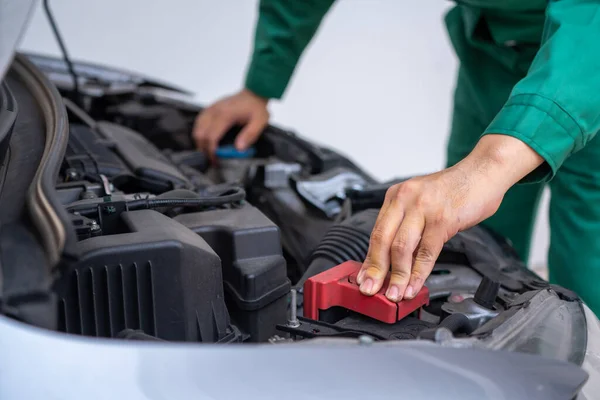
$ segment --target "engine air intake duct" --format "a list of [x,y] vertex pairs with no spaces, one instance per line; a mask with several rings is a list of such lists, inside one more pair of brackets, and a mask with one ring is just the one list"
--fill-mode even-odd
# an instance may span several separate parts
[[340,223],[332,226],[325,235],[321,242],[312,255],[306,272],[296,285],[296,287],[301,288],[306,280],[312,276],[318,274],[347,261],[356,261],[361,262],[365,260],[369,245],[370,235],[378,215],[379,210],[375,209],[369,209],[360,212]]

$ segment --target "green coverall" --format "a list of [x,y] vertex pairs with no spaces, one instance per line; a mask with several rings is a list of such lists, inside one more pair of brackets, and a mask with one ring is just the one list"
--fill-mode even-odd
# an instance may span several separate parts
[[[450,166],[465,157],[484,133],[503,134],[515,137],[526,143],[545,159],[545,163],[507,193],[498,212],[483,223],[511,240],[523,259],[527,261],[536,212],[543,187],[548,183],[551,190],[550,218],[551,242],[548,259],[551,281],[577,292],[596,314],[600,314],[600,156],[600,139],[593,139],[600,128],[600,0],[459,0],[446,16],[447,29],[460,63],[454,97],[453,121],[447,152],[447,162]],[[261,0],[253,54],[245,82],[246,88],[265,98],[281,98],[299,59],[334,0]]]

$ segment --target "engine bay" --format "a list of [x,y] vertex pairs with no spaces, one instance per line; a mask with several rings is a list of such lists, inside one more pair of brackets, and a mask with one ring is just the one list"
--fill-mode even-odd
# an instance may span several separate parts
[[[79,67],[80,89],[74,94],[65,66],[55,59],[30,55],[27,62],[44,72],[59,91],[68,122],[68,139],[53,187],[65,212],[74,241],[54,272],[51,288],[57,317],[52,329],[71,334],[114,339],[226,344],[243,342],[286,343],[318,338],[358,338],[371,341],[424,340],[473,346],[510,346],[517,351],[546,353],[580,363],[585,322],[577,295],[548,283],[529,270],[506,240],[480,225],[460,233],[447,242],[426,284],[427,292],[414,306],[392,304],[376,296],[365,306],[363,296],[352,301],[354,268],[367,256],[370,234],[388,187],[402,179],[380,183],[343,155],[313,143],[288,130],[270,125],[250,152],[238,153],[231,146],[237,127],[224,138],[214,163],[194,149],[190,135],[192,123],[201,108],[187,99],[182,91],[141,78],[99,68]],[[525,327],[529,334],[511,335],[517,327]],[[533,332],[544,330],[548,335],[533,340]],[[501,345],[495,342],[503,331],[507,336]]]
[[[291,285],[297,283],[308,267],[307,259],[322,230],[334,225],[334,218],[340,215],[347,189],[359,190],[374,181],[347,160],[332,153],[321,156],[321,150],[284,131],[274,130],[270,133],[277,140],[260,142],[252,155],[233,154],[225,145],[220,149],[217,164],[212,166],[203,154],[193,150],[160,149],[140,133],[110,121],[96,121],[70,101],[66,104],[72,116],[80,115],[81,123],[71,123],[67,150],[56,188],[78,236],[78,265],[60,288],[59,329],[64,332],[104,337],[121,337],[135,331],[162,340],[211,342],[266,341],[278,335],[277,325],[286,323]],[[281,229],[265,213],[279,221],[295,217],[299,225],[285,224],[292,233],[283,240],[295,244],[284,252]],[[287,208],[291,198],[297,207],[281,213],[278,208]],[[280,147],[288,153],[278,157]],[[365,243],[359,243],[361,251],[366,252]],[[142,122],[133,119],[134,126]]]
[[[539,278],[518,258],[509,241],[480,225],[459,233],[446,243],[425,286],[413,300],[391,303],[382,290],[370,298],[359,293],[356,276],[368,251],[370,236],[388,187],[407,178],[380,183],[346,156],[281,127],[269,126],[250,150],[238,153],[232,145],[239,126],[232,129],[221,142],[214,161],[197,151],[190,137],[195,118],[204,110],[185,89],[120,69],[71,60],[47,0],[42,4],[63,58],[16,52],[17,44],[35,4],[31,1],[11,2],[0,0],[5,37],[0,52],[0,263],[0,398],[109,398],[116,393],[125,398],[281,398],[370,398],[409,397],[413,398],[592,399],[599,391],[600,321],[576,294]],[[359,371],[366,385],[346,384]]]

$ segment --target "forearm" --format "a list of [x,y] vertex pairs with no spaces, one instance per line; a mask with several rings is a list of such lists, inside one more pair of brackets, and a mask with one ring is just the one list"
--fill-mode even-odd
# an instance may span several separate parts
[[[500,134],[514,137],[530,147],[544,159],[543,167],[524,177],[524,181],[533,182],[551,179],[567,158],[583,148],[596,134],[600,129],[600,40],[600,1],[562,0],[549,0],[546,15],[546,25],[541,47],[530,68],[526,77],[515,86],[507,102],[487,129],[485,134]],[[528,164],[516,158],[516,165]]]
[[325,15],[335,0],[260,0],[259,15],[256,29],[253,53],[246,77],[245,87],[254,93],[265,98],[280,98],[283,94],[302,54],[314,35]]

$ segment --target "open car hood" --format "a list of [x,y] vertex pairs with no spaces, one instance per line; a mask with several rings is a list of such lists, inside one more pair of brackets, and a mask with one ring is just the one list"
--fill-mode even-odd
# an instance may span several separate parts
[[23,34],[31,18],[37,0],[21,0],[17,1],[11,0],[0,0],[0,78],[3,79],[6,72],[14,57],[16,49]]

